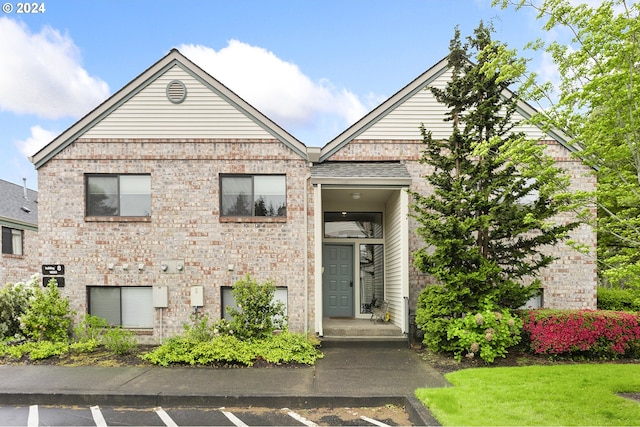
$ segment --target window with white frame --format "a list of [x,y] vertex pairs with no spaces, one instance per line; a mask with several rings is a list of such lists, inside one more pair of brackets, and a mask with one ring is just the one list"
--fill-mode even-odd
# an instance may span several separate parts
[[128,328],[153,328],[154,318],[154,311],[152,299],[152,287],[101,287],[97,286],[88,288],[89,306],[89,314],[95,316],[105,319],[110,325]]
[[232,217],[286,217],[286,175],[220,175],[220,204],[221,216]]
[[4,254],[23,255],[23,230],[6,227],[2,227],[2,253]]
[[86,176],[86,216],[93,216],[147,217],[151,215],[151,182],[150,175],[134,174],[121,175],[105,174],[92,174]]

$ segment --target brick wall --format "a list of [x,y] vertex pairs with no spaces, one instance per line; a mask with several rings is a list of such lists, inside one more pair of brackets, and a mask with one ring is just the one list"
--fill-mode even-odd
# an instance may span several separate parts
[[[564,244],[548,249],[558,260],[540,274],[544,289],[544,306],[552,308],[596,308],[596,285],[597,281],[595,256],[596,242],[596,233],[591,227],[585,225],[571,233],[571,239],[590,248],[589,253],[583,254]],[[432,191],[422,177],[432,172],[431,167],[418,162],[423,146],[420,140],[354,140],[333,155],[329,160],[334,161],[402,161],[413,179],[411,190],[427,195]],[[591,170],[571,155],[569,151],[555,141],[543,141],[546,153],[554,158],[559,165],[567,171],[571,177],[571,190],[595,190],[596,182]],[[433,278],[418,271],[410,264],[410,299],[411,309],[415,308],[417,296],[426,284],[435,282]],[[413,231],[418,225],[414,219],[409,218],[409,227],[410,231],[409,242],[411,253],[425,245],[420,237]],[[571,220],[574,216],[566,213],[559,221]],[[591,212],[595,214],[595,207]]]
[[0,286],[9,283],[25,282],[35,274],[40,272],[40,266],[38,261],[39,257],[39,240],[37,231],[23,230],[23,255],[0,254]]
[[[169,289],[169,305],[163,312],[164,337],[180,332],[192,313],[190,302],[190,286],[204,285],[204,311],[217,319],[221,314],[220,286],[230,286],[247,273],[261,281],[272,278],[276,285],[288,287],[289,322],[292,330],[302,331],[305,324],[305,262],[308,262],[305,241],[314,231],[305,236],[304,200],[308,167],[303,159],[275,140],[170,140],[82,139],[73,143],[39,169],[39,197],[40,237],[43,241],[42,262],[66,264],[66,286],[62,292],[68,296],[79,316],[87,312],[87,286],[140,286],[167,285]],[[259,174],[287,174],[287,219],[236,221],[220,220],[219,203],[219,176],[223,173]],[[85,175],[89,173],[151,173],[151,218],[126,221],[85,221]],[[184,259],[184,273],[168,274],[160,272],[161,259]],[[156,342],[159,336],[160,314],[156,309],[154,333],[147,340]],[[145,267],[138,271],[138,264]]]

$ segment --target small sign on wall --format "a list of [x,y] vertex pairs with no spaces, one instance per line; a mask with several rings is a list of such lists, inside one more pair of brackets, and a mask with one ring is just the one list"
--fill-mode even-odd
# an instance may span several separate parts
[[57,287],[64,287],[65,285],[65,278],[60,276],[43,276],[43,286],[46,287],[51,279],[55,279],[56,281]]
[[64,265],[60,264],[50,264],[45,265],[42,265],[42,272],[43,276],[64,275],[65,273]]
[[46,287],[51,279],[55,279],[58,287],[65,287],[65,279],[66,278],[62,277],[65,273],[64,265],[60,264],[46,264],[42,265],[43,285]]

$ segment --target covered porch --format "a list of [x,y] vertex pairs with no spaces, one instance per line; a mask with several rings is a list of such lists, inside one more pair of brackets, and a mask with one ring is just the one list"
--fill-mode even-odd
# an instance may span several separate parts
[[[405,339],[409,329],[408,312],[408,275],[409,260],[408,237],[408,195],[406,190],[412,181],[404,165],[398,162],[336,162],[315,165],[312,169],[311,181],[314,187],[315,269],[315,331],[319,336],[346,337],[376,337],[380,339]],[[372,307],[386,303],[388,322],[371,322]]]

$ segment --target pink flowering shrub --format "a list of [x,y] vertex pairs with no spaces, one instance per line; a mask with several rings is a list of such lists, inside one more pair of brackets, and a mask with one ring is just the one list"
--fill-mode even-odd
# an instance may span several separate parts
[[634,313],[598,310],[531,310],[524,313],[523,333],[529,338],[532,351],[538,354],[593,357],[598,358],[606,358],[633,357],[640,354],[640,313]]

